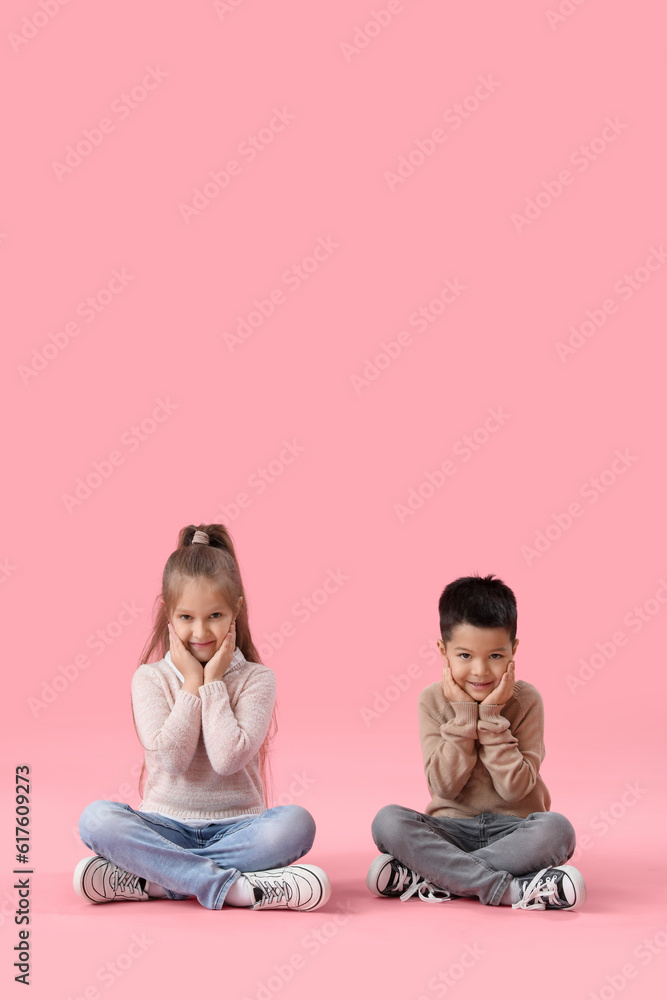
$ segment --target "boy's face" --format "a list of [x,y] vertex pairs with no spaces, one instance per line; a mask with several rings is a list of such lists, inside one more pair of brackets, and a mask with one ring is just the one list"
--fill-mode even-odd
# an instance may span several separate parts
[[464,622],[454,628],[451,641],[445,645],[441,638],[437,643],[444,660],[445,654],[449,661],[454,681],[476,701],[481,701],[500,684],[501,679],[514,655],[519,642],[518,638],[511,644],[507,630],[503,628],[480,628]]

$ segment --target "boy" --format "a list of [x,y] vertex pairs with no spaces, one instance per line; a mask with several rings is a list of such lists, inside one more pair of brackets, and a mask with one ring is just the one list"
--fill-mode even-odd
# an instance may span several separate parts
[[518,645],[516,600],[510,588],[492,575],[457,578],[444,589],[439,602],[441,640],[437,644],[443,658],[443,679],[425,688],[419,695],[419,725],[425,773],[432,798],[424,814],[396,805],[383,806],[372,823],[372,836],[382,854],[372,862],[366,883],[374,895],[406,899],[413,895],[429,902],[443,902],[459,897],[476,897],[486,905],[508,905],[520,909],[567,909],[583,904],[587,895],[582,873],[566,863],[575,849],[575,831],[565,816],[550,811],[550,795],[538,771],[544,756],[542,699],[536,688],[524,680],[515,680],[514,656]]

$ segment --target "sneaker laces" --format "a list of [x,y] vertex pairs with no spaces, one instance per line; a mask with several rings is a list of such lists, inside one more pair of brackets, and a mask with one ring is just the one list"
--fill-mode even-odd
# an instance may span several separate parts
[[140,880],[146,882],[137,875],[136,875],[116,866],[112,866],[109,875],[109,884],[115,893],[119,890],[131,893],[137,892],[142,895],[144,888],[139,885]]
[[406,885],[412,885],[415,880],[419,881],[421,877],[416,875],[411,869],[401,863],[393,857],[390,863],[392,875],[386,887],[400,894],[405,889]]
[[545,909],[547,904],[554,907],[562,906],[563,902],[559,896],[558,891],[557,875],[542,877],[549,869],[545,868],[538,872],[530,882],[523,881],[522,896],[518,902],[512,904],[512,908]]
[[424,901],[440,903],[451,900],[452,896],[448,891],[442,889],[431,882],[422,879],[418,883],[414,884],[404,893],[399,897],[403,901],[416,892],[417,896]]
[[268,904],[282,902],[283,896],[287,903],[293,898],[294,890],[286,878],[278,876],[262,878],[245,873],[245,876],[253,887],[261,891],[262,895],[260,899],[254,904],[254,908],[260,908]]
[[434,883],[428,881],[404,865],[394,859],[393,868],[396,875],[396,881],[391,887],[399,892],[399,897],[403,902],[416,893],[420,899],[429,902],[442,902],[451,899],[450,893],[437,887]]

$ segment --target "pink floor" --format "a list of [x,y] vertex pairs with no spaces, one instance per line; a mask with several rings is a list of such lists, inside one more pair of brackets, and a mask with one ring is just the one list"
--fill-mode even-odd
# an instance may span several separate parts
[[[407,736],[360,738],[328,755],[302,752],[313,737],[307,733],[302,740],[280,747],[274,763],[275,790],[308,786],[292,798],[311,810],[319,825],[315,846],[305,859],[326,869],[334,888],[328,906],[312,913],[252,912],[229,908],[210,912],[194,900],[90,905],[72,891],[72,868],[89,851],[77,842],[72,828],[87,800],[114,796],[127,781],[134,786],[135,755],[125,753],[81,760],[74,742],[32,747],[34,774],[57,756],[67,779],[61,787],[35,788],[32,944],[35,951],[30,997],[96,1000],[112,990],[127,999],[146,995],[159,981],[164,996],[185,996],[217,982],[220,996],[264,1000],[280,994],[290,998],[335,997],[348,990],[350,997],[430,998],[443,997],[562,997],[610,1000],[615,996],[660,997],[666,973],[667,913],[664,903],[665,870],[662,831],[656,821],[661,778],[622,761],[604,777],[592,766],[586,776],[564,759],[559,770],[543,767],[556,807],[570,816],[586,849],[578,851],[578,864],[585,876],[590,899],[578,912],[534,913],[487,907],[468,899],[439,905],[376,899],[365,888],[367,866],[376,853],[368,830],[376,808],[391,800],[422,809],[426,801],[415,740]],[[6,963],[17,938],[11,915],[16,903],[9,876],[4,874],[0,898],[2,948]],[[386,777],[387,762],[394,761],[394,777]],[[351,788],[345,789],[340,775],[349,775]],[[124,797],[138,806],[137,794]]]

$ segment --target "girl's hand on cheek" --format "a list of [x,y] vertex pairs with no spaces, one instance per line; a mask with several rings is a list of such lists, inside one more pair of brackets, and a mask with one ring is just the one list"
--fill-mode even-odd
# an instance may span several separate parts
[[200,686],[204,683],[204,671],[201,663],[192,654],[186,647],[176,632],[171,622],[168,622],[169,635],[170,641],[170,653],[172,661],[176,667],[183,675],[186,681],[193,680]]
[[207,663],[204,669],[204,683],[207,683],[222,679],[230,664],[236,645],[236,628],[234,619],[231,624],[229,630],[219,648]]

